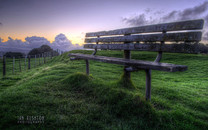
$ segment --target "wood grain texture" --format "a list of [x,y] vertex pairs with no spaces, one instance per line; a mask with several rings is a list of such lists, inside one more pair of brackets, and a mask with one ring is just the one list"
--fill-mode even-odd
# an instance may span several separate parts
[[139,35],[122,36],[112,37],[94,38],[87,38],[85,39],[85,43],[89,43],[102,42],[106,43],[113,42],[149,42],[166,41],[172,42],[187,41],[191,42],[195,41],[199,41],[201,40],[202,32],[198,31],[196,32],[192,32],[174,33],[157,34]]
[[89,60],[85,60],[86,64],[86,74],[89,75]]
[[151,70],[147,69],[145,70],[146,76],[146,99],[147,101],[151,101]]
[[[123,53],[124,51],[124,59],[131,59],[131,51],[127,49],[127,50],[124,49]],[[126,68],[130,67],[128,66],[124,66],[124,74],[125,78],[126,78],[130,79],[131,77],[131,72],[130,71],[126,71]],[[128,36],[131,34],[126,34],[123,36]],[[129,44],[129,42],[124,42],[124,44]]]
[[165,44],[161,45],[161,44],[152,43],[146,44],[131,43],[127,44],[97,44],[99,45],[93,44],[86,44],[85,43],[84,48],[93,49],[98,48],[96,49],[109,50],[123,50],[140,51],[161,51],[165,52],[182,53],[192,53],[194,54],[199,52],[199,50],[197,49],[199,45],[197,44],[184,43],[182,44]]
[[94,32],[86,33],[86,37],[106,36],[111,35],[119,35],[130,34],[145,33],[156,32],[173,31],[190,30],[198,30],[202,29],[204,24],[204,20],[203,19],[199,19],[197,20],[182,21],[178,22],[166,23],[161,24],[151,25],[136,27],[120,29],[107,31]]
[[123,65],[132,66],[141,69],[150,69],[163,71],[174,72],[179,71],[183,71],[187,70],[187,66],[181,65],[170,64],[164,63],[160,63],[148,61],[136,60],[128,59],[118,58],[110,57],[100,56],[96,56],[84,54],[74,53],[70,53],[69,56],[87,60],[95,60],[97,61],[109,63]]

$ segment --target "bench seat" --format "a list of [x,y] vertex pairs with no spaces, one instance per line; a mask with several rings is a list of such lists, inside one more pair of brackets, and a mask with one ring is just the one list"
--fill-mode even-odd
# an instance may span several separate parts
[[74,53],[70,53],[69,56],[78,58],[79,59],[94,60],[109,63],[123,65],[131,66],[135,67],[139,69],[148,69],[164,71],[173,72],[179,71],[183,71],[187,70],[187,66],[183,65],[178,65],[166,63],[162,63],[149,61],[138,60],[128,59],[118,58],[112,57],[100,56],[84,54]]

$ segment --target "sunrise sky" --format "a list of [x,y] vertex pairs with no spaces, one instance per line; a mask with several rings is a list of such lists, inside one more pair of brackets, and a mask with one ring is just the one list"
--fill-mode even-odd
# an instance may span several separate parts
[[[73,44],[82,44],[86,32],[90,32],[122,28],[157,22],[180,20],[187,19],[204,18],[208,19],[207,10],[208,3],[204,0],[0,0],[0,36],[4,41],[4,42],[8,40],[8,37],[12,37],[14,39],[20,39],[25,42],[25,37],[38,36],[47,38],[50,42],[54,41],[55,36],[61,33],[65,34],[69,40],[71,40]],[[163,18],[168,18],[167,20]]]

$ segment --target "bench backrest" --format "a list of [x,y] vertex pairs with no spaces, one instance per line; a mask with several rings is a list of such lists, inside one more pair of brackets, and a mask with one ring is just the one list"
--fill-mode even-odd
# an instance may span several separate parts
[[[204,20],[202,19],[198,19],[200,20],[193,20],[177,22],[160,24],[144,26],[128,28],[113,30],[108,31],[94,32],[86,33],[86,36],[85,43],[89,43],[84,45],[84,48],[96,49],[111,50],[133,50],[156,51],[173,52],[192,53],[197,53],[198,49],[198,48],[197,44],[193,44],[193,43],[197,43],[201,40],[202,34],[201,30],[203,29]],[[96,43],[97,44],[92,44],[92,43]],[[178,44],[178,43],[182,43],[183,44]]]

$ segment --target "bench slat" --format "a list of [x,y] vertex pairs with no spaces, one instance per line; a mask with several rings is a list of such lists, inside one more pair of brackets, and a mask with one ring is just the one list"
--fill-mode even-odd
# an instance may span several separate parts
[[202,32],[196,31],[198,32],[191,32],[175,33],[157,34],[142,35],[138,35],[122,36],[112,37],[94,38],[86,38],[85,41],[87,43],[104,42],[136,42],[148,42],[165,41],[175,42],[182,41],[187,41],[191,42],[195,41],[199,41],[201,40]]
[[147,61],[137,60],[132,60],[120,58],[109,57],[103,56],[88,55],[84,54],[72,53],[68,55],[70,56],[82,59],[95,60],[97,61],[109,63],[123,65],[132,66],[136,67],[140,69],[150,69],[157,70],[166,71],[170,72],[183,71],[187,70],[187,66],[182,65],[178,65],[165,63],[160,63]]
[[161,51],[165,52],[182,53],[198,53],[198,45],[196,44],[164,44],[163,45],[154,43],[148,44],[144,44],[131,43],[127,44],[84,44],[84,48],[95,49],[110,50],[123,50],[140,51]]
[[172,31],[190,30],[199,30],[203,28],[204,20],[202,19],[198,19],[200,20],[195,20],[183,21],[179,22],[167,23],[161,24],[151,25],[136,27],[120,29],[107,31],[96,32],[86,33],[86,37],[106,36],[113,35],[120,35],[129,34],[146,33],[155,32]]

